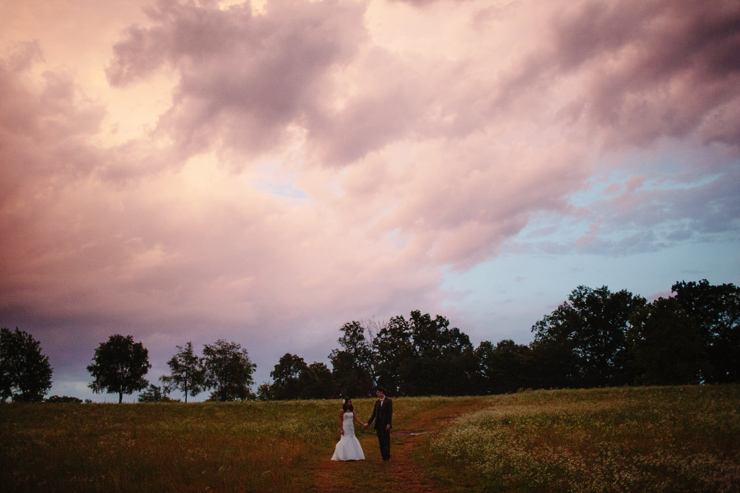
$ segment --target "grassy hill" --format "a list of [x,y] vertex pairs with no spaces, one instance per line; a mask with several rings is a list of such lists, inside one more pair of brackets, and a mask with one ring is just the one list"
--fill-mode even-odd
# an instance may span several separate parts
[[[394,427],[391,464],[382,463],[372,430],[357,430],[368,460],[355,463],[335,463],[328,461],[339,438],[339,400],[235,403],[101,404],[0,404],[0,481],[6,491],[297,491],[517,491],[740,491],[740,385],[540,391],[498,396],[451,398],[394,398]],[[373,399],[356,399],[355,404],[359,419],[366,420],[372,411]]]

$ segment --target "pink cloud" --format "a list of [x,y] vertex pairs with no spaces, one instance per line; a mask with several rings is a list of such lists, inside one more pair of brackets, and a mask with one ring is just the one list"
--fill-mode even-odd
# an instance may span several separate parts
[[629,178],[626,183],[626,187],[629,192],[633,192],[638,189],[642,187],[646,180],[646,176],[634,176]]
[[[436,2],[420,9],[384,2],[269,0],[261,13],[244,4],[221,10],[216,2],[160,1],[140,13],[127,11],[124,31],[113,11],[86,2],[82,12],[56,13],[74,26],[71,16],[101,21],[72,40],[43,8],[25,37],[17,28],[0,64],[0,212],[1,313],[50,327],[58,324],[78,337],[85,326],[96,337],[134,326],[164,350],[191,338],[210,343],[217,337],[247,338],[256,344],[331,349],[339,325],[355,318],[404,314],[413,308],[441,312],[447,294],[440,289],[445,271],[460,272],[492,259],[538,217],[544,225],[528,235],[549,253],[628,254],[738,231],[738,130],[740,9],[735,2],[698,3],[685,1],[627,2],[518,2],[498,10],[474,1]],[[120,110],[138,87],[137,105],[165,108],[143,124]],[[680,162],[661,150],[678,146],[695,152]],[[413,32],[427,33],[422,43],[395,24],[399,11]],[[591,182],[607,189],[606,198],[589,196]],[[572,228],[565,239],[553,240],[567,222]],[[136,127],[130,138],[109,129]],[[578,193],[590,197],[585,205],[572,198]],[[270,193],[288,186],[293,194]]]
[[295,0],[270,1],[264,15],[253,15],[249,3],[221,10],[202,5],[159,1],[148,12],[154,25],[147,28],[133,27],[128,30],[126,38],[114,47],[115,57],[106,73],[113,85],[125,85],[144,79],[155,71],[170,67],[179,73],[180,81],[175,94],[175,105],[161,120],[160,127],[178,141],[178,145],[196,153],[212,148],[218,143],[251,155],[273,150],[291,137],[290,128],[320,111],[333,89],[332,72],[349,63],[365,33],[362,23],[363,4],[351,2],[307,2]]
[[679,137],[689,135],[702,125],[708,115],[734,102],[740,95],[740,67],[734,54],[740,50],[740,9],[736,2],[718,2],[709,9],[704,5],[683,1],[611,5],[591,3],[556,28],[557,53],[572,58],[559,58],[565,62],[564,68],[572,70],[577,68],[593,70],[587,114],[591,120],[608,130],[609,141],[645,144],[663,135]]
[[737,106],[740,71],[735,54],[740,50],[740,9],[735,1],[719,1],[713,7],[688,1],[668,2],[622,2],[618,4],[586,1],[569,4],[567,9],[556,10],[540,35],[543,43],[534,47],[510,73],[504,75],[496,100],[497,106],[532,97],[532,91],[550,93],[562,82],[573,85],[566,96],[552,103],[560,108],[557,114],[569,125],[578,122],[592,129],[588,132],[613,147],[649,144],[662,137],[695,137],[701,129],[705,142],[715,139],[737,147],[730,134],[720,131],[715,121],[720,118],[732,128],[738,127],[730,108]]

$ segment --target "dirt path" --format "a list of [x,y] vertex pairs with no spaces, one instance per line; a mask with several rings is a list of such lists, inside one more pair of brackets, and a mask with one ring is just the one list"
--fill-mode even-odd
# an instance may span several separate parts
[[399,421],[391,434],[391,462],[385,462],[381,460],[377,438],[373,430],[358,431],[358,437],[365,453],[366,461],[335,462],[328,459],[320,462],[314,470],[314,486],[311,491],[318,492],[331,492],[370,491],[374,493],[391,492],[440,492],[449,490],[426,475],[423,469],[414,459],[414,449],[436,431],[440,429],[449,421],[463,414],[483,407],[485,403],[480,397],[457,401],[422,412],[413,417],[413,421],[408,418]]

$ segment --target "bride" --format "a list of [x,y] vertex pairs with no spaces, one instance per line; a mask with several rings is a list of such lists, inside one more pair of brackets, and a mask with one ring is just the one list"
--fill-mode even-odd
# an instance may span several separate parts
[[334,454],[331,460],[338,460],[342,461],[351,460],[365,460],[363,451],[359,442],[355,435],[354,426],[353,422],[357,422],[360,426],[364,424],[355,417],[352,403],[350,399],[343,400],[342,410],[340,411],[339,418],[342,436],[340,440],[336,445]]

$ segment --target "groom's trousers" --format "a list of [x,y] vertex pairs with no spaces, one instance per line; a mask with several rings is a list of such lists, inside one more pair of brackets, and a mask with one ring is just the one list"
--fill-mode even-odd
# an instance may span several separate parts
[[376,430],[379,442],[382,459],[385,461],[390,460],[390,430],[386,430],[385,426],[377,428]]

